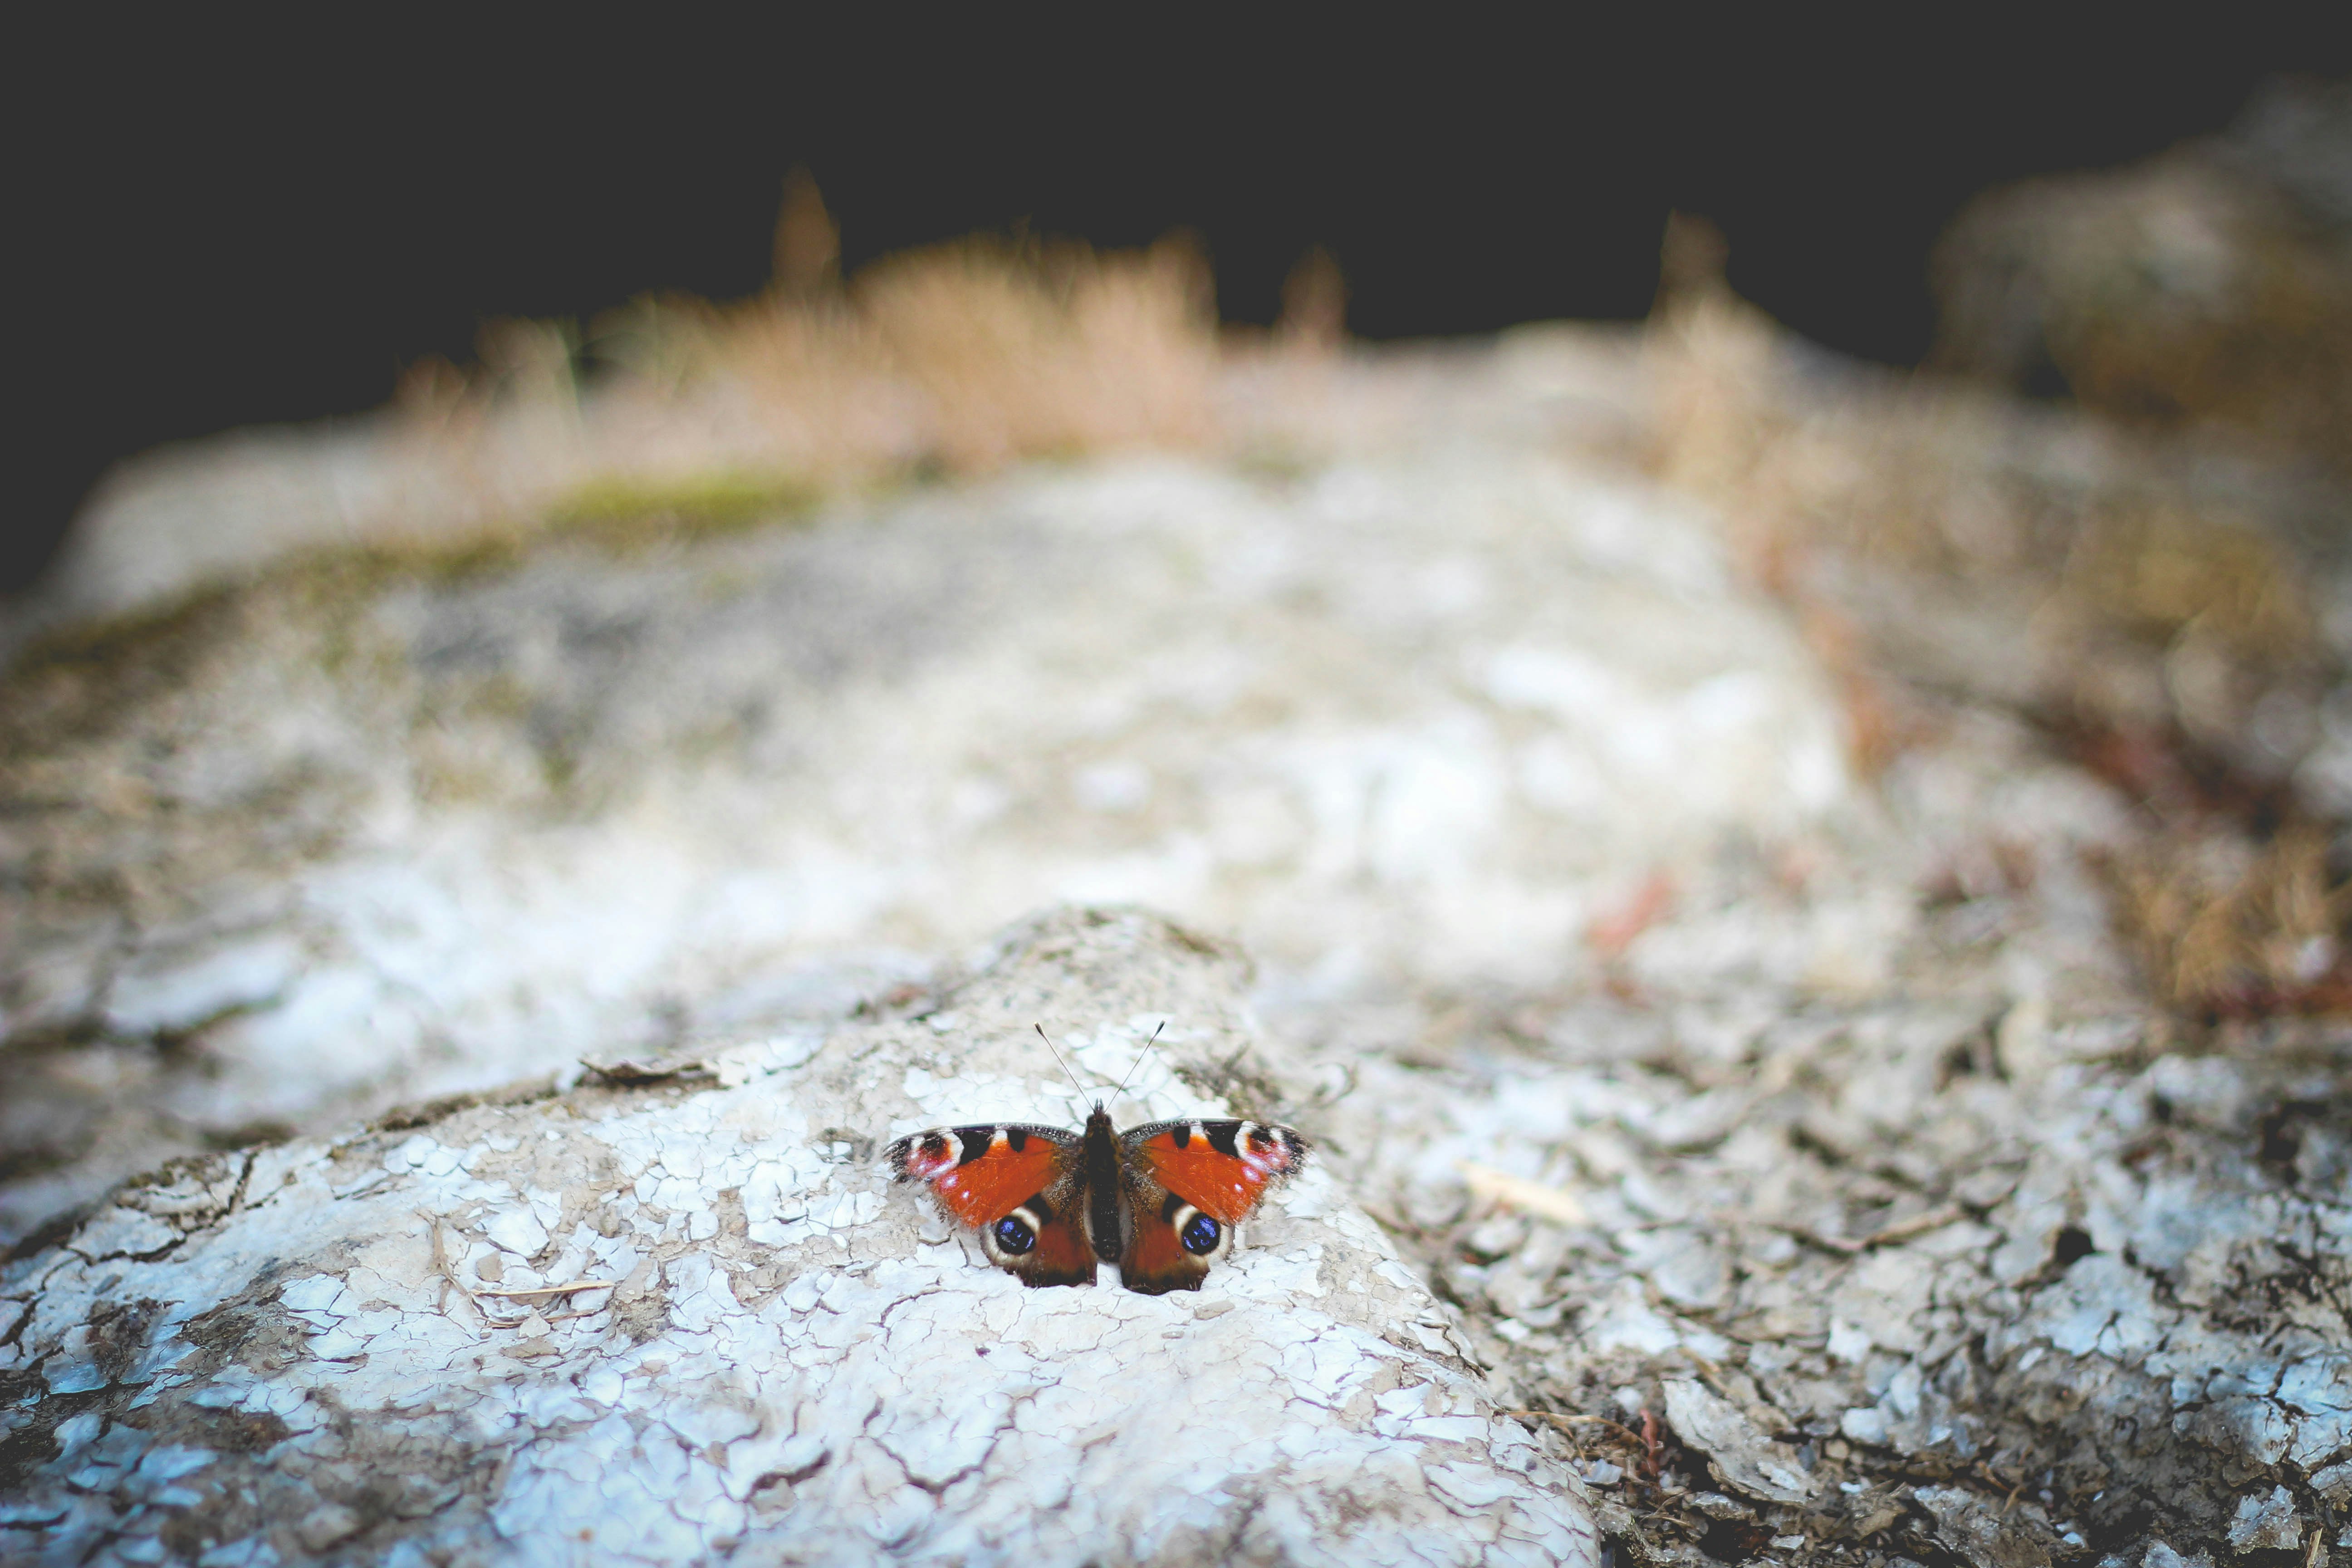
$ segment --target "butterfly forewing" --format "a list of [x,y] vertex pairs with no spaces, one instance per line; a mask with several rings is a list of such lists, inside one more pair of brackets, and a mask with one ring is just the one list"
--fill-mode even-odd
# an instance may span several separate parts
[[1154,1123],[1126,1131],[1120,1140],[1130,1159],[1146,1169],[1156,1182],[1199,1210],[1229,1226],[1247,1220],[1268,1190],[1285,1181],[1303,1164],[1308,1147],[1302,1136],[1287,1128],[1237,1120],[1187,1120]]
[[886,1160],[898,1179],[926,1184],[948,1213],[967,1226],[982,1226],[1005,1214],[1028,1198],[1056,1184],[1081,1142],[1077,1135],[1065,1130],[1025,1124],[935,1129],[897,1140],[886,1152]]

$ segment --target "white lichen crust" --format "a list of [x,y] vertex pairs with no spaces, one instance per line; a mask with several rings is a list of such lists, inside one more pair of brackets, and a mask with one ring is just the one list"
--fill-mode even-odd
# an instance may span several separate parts
[[930,1011],[704,1054],[670,1077],[617,1073],[568,1091],[331,1141],[301,1141],[182,1166],[127,1187],[65,1239],[9,1266],[0,1303],[0,1557],[36,1563],[509,1562],[1598,1563],[1597,1537],[1574,1480],[1491,1401],[1447,1314],[1319,1168],[1283,1189],[1199,1293],[1024,1288],[887,1183],[872,1157],[884,1140],[919,1126],[1015,1114],[1054,1120],[1069,1096],[1028,1026],[1042,1017],[1087,1073],[1123,1072],[1156,1026],[1166,1029],[1122,1102],[1121,1117],[1252,1113],[1282,1066],[1243,1049],[1233,955],[1150,918],[1068,914],[1023,926]]

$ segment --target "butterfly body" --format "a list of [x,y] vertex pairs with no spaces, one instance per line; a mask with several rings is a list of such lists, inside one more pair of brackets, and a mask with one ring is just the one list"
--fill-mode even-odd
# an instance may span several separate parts
[[1265,1194],[1302,1166],[1309,1146],[1291,1129],[1233,1119],[1190,1119],[1152,1123],[1119,1132],[1098,1102],[1081,1132],[1030,1123],[936,1128],[896,1140],[884,1155],[897,1180],[926,1186],[948,1215],[976,1231],[991,1260],[1031,1286],[1091,1284],[1097,1261],[1118,1264],[1127,1288],[1147,1294],[1198,1289],[1211,1264],[1232,1250],[1234,1228],[1255,1213]]

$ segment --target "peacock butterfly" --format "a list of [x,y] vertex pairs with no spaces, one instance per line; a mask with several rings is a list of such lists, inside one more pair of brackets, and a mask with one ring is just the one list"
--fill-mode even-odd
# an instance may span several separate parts
[[884,1152],[895,1180],[924,1185],[949,1216],[977,1232],[990,1259],[1031,1287],[1093,1283],[1097,1260],[1117,1265],[1126,1288],[1145,1294],[1199,1289],[1211,1265],[1231,1252],[1238,1226],[1255,1212],[1265,1194],[1302,1168],[1310,1145],[1292,1129],[1235,1119],[1162,1121],[1118,1132],[1099,1099],[1081,1131],[1034,1124],[999,1124],[939,1128],[898,1138]]

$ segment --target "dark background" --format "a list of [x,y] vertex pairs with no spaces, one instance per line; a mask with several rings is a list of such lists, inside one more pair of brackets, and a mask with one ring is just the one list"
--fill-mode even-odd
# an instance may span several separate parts
[[1009,224],[1123,247],[1189,226],[1209,248],[1228,320],[1270,321],[1286,273],[1310,244],[1328,247],[1349,279],[1351,329],[1371,339],[1476,332],[1534,318],[1638,318],[1650,305],[1668,210],[1706,214],[1728,235],[1733,285],[1803,334],[1846,353],[1901,364],[1924,353],[1932,325],[1923,266],[1935,234],[1971,193],[2029,174],[2125,163],[2224,125],[2268,76],[2352,70],[2343,28],[2186,26],[2056,38],[1952,10],[1937,37],[1911,12],[1883,34],[1862,23],[1738,36],[1696,15],[1620,33],[1395,32],[1216,11],[1171,18],[1160,34],[1075,19],[949,25],[919,13],[859,28],[796,21],[755,32],[706,13],[548,35],[404,12],[373,36],[291,12],[272,26],[98,17],[20,44],[12,86],[16,382],[32,394],[0,555],[0,588],[28,583],[88,488],[113,460],[160,443],[245,425],[360,412],[385,401],[400,365],[431,353],[464,360],[486,316],[587,316],[653,289],[739,297],[764,283],[782,176],[809,167],[842,226],[846,267],[921,242]]

